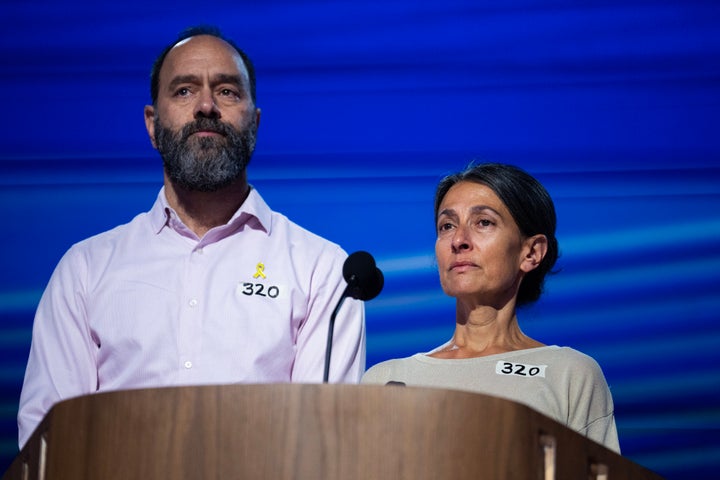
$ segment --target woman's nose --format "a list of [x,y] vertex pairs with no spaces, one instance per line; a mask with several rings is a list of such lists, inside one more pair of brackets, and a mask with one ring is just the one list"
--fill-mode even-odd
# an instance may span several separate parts
[[452,248],[454,252],[471,249],[471,245],[467,237],[467,233],[465,228],[459,225],[456,229],[452,238]]

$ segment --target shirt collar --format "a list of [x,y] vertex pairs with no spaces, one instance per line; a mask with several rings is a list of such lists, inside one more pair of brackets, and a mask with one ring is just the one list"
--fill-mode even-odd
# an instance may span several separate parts
[[[269,236],[272,228],[272,212],[267,204],[254,187],[250,184],[250,191],[247,197],[243,203],[230,219],[225,226],[218,228],[229,228],[235,231],[245,224],[252,228],[264,230]],[[151,224],[154,232],[159,233],[163,228],[168,227],[178,231],[176,224],[187,229],[167,201],[165,194],[165,187],[163,186],[160,191],[152,208],[149,214]]]

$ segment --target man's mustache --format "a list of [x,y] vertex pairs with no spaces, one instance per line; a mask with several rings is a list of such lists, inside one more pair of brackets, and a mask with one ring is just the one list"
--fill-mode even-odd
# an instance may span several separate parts
[[200,118],[185,125],[180,132],[182,141],[186,141],[189,137],[191,135],[200,131],[208,131],[217,133],[227,137],[234,133],[233,129],[219,120],[207,118]]

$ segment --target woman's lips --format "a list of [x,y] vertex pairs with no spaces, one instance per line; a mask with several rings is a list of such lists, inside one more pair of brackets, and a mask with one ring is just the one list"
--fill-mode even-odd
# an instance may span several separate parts
[[459,261],[457,262],[453,262],[450,266],[450,270],[455,271],[460,271],[460,272],[469,270],[475,268],[477,268],[477,265],[472,262],[466,261]]

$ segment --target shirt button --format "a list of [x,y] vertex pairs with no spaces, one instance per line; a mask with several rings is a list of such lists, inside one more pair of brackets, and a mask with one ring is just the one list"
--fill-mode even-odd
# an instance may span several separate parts
[[192,368],[192,362],[190,361],[186,361],[184,362],[184,366],[187,370],[188,369]]
[[204,252],[205,251],[201,248],[198,248],[196,251],[198,255],[202,255]]
[[198,303],[197,299],[191,299],[189,302],[189,306],[191,307],[195,307]]

